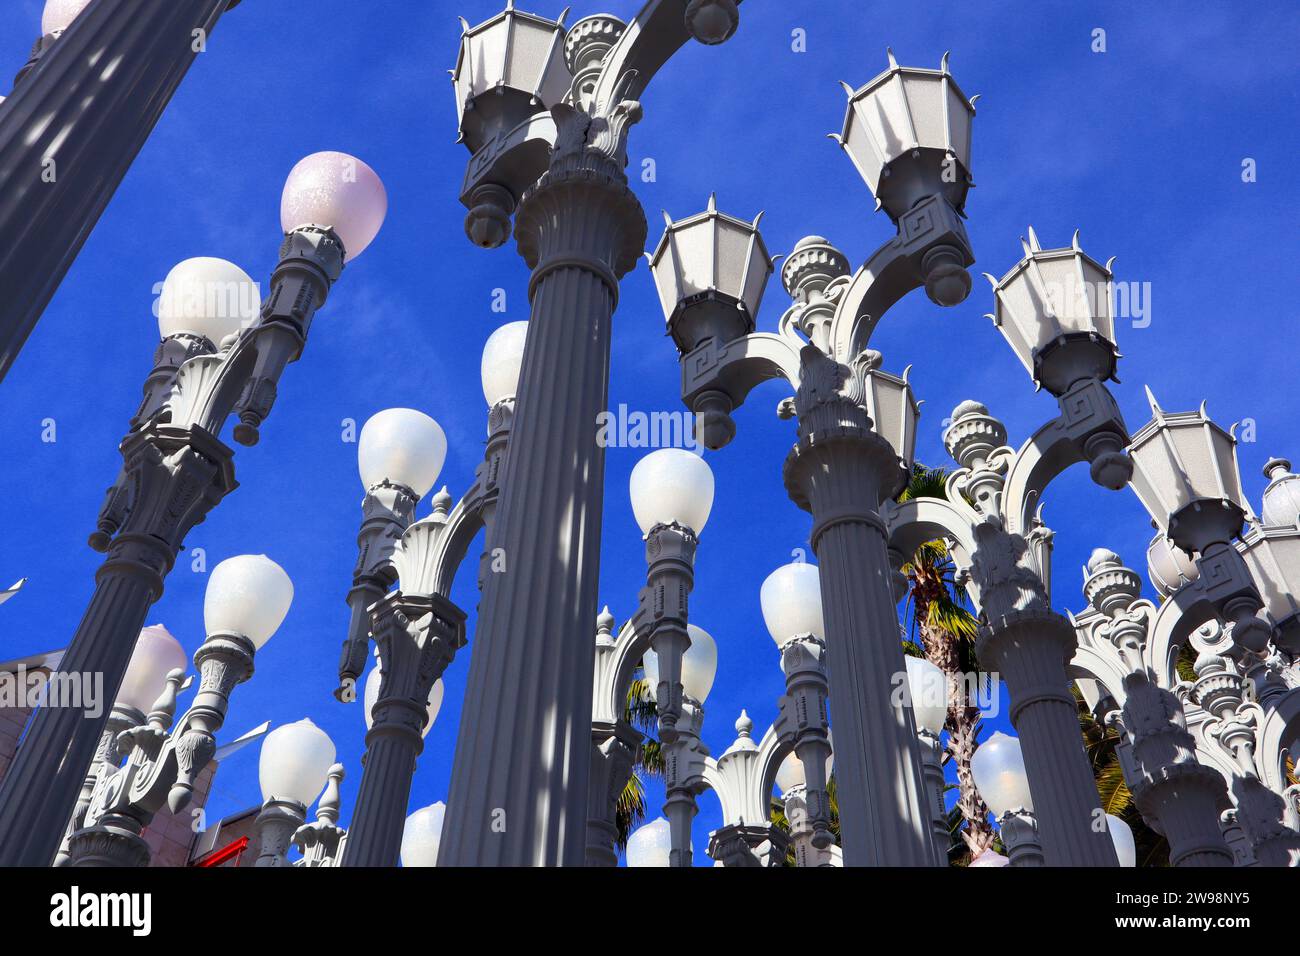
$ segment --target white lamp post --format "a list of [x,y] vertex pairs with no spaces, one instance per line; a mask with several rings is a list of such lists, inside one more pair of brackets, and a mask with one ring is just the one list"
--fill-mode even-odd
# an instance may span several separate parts
[[1044,860],[1038,839],[1033,803],[1020,744],[1017,738],[996,732],[977,748],[971,762],[972,773],[980,795],[998,820],[1012,866],[1043,866]]
[[335,762],[336,750],[333,741],[309,719],[305,719],[276,728],[263,739],[259,764],[259,780],[264,804],[254,824],[260,846],[256,867],[281,867],[289,865],[286,856],[292,834],[305,822],[306,811],[325,787],[328,775]]

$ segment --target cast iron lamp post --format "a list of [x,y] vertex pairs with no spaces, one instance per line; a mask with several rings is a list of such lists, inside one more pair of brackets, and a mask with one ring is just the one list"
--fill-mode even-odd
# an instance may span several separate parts
[[1019,739],[997,732],[977,748],[971,762],[971,768],[978,791],[998,821],[1011,866],[1043,866],[1045,862],[1038,834],[1038,826],[1024,760]]
[[[392,866],[398,862],[411,782],[417,759],[441,698],[441,675],[464,643],[464,613],[447,598],[455,575],[477,531],[493,524],[502,468],[510,442],[519,369],[528,334],[526,321],[498,327],[485,344],[481,367],[483,391],[488,407],[488,441],[473,484],[455,507],[445,489],[434,497],[432,515],[411,524],[416,501],[433,486],[445,457],[446,441],[433,419],[411,410],[388,410],[370,421],[379,420],[369,442],[363,440],[358,450],[363,482],[368,488],[359,543],[361,551],[349,601],[353,613],[340,664],[340,699],[350,700],[373,633],[380,661],[367,683],[366,703],[368,730],[360,791],[349,830],[348,851],[341,856],[345,866]],[[486,575],[499,573],[491,552],[485,552],[480,567],[480,588]],[[398,590],[384,594],[393,582]]]
[[786,694],[780,703],[780,728],[789,738],[800,770],[801,804],[800,835],[817,851],[826,850],[832,843],[830,807],[827,786],[832,758],[827,709],[828,667],[819,570],[807,562],[784,565],[771,573],[760,587],[760,605],[765,624],[780,653],[782,669],[786,677]]
[[40,38],[7,99],[0,102],[0,233],[6,240],[0,251],[0,287],[6,291],[0,310],[0,380],[4,377],[75,258],[220,17],[239,0],[47,0]]
[[259,781],[264,803],[254,823],[254,831],[259,847],[255,867],[286,867],[291,865],[286,856],[294,836],[304,824],[307,809],[323,791],[335,766],[335,747],[331,739],[308,718],[281,726],[270,732],[263,740],[259,762]]
[[81,827],[97,782],[102,774],[111,774],[117,770],[124,755],[116,743],[121,732],[145,723],[146,715],[165,687],[168,676],[173,670],[186,668],[187,656],[178,641],[160,624],[142,629],[94,759],[88,771],[63,843],[54,865],[64,865],[68,860],[68,837]]
[[[780,792],[786,818],[790,828],[790,837],[794,850],[796,867],[842,866],[842,851],[832,844],[820,849],[812,843],[813,828],[809,821],[806,775],[803,762],[793,753],[786,757],[780,765],[775,776],[776,789]],[[825,778],[829,780],[833,767],[833,753],[824,766]]]
[[958,305],[969,293],[971,254],[961,217],[970,180],[970,132],[974,109],[952,80],[945,57],[938,71],[900,67],[890,53],[888,69],[859,90],[848,88],[849,102],[840,142],[899,231],[850,279],[848,258],[818,236],[801,241],[782,267],[783,284],[796,302],[783,316],[777,336],[753,331],[761,275],[772,268],[760,241],[749,241],[743,255],[718,256],[719,246],[687,239],[696,230],[720,230],[734,238],[757,232],[756,224],[710,215],[672,223],[653,259],[652,270],[681,359],[683,400],[703,421],[703,442],[713,449],[726,444],[736,432],[730,414],[762,380],[784,377],[796,394],[782,406],[784,417],[798,417],[798,443],[785,464],[786,486],[793,500],[813,515],[812,544],[819,558],[832,701],[838,700],[839,781],[846,865],[935,865],[915,729],[909,709],[891,703],[891,680],[905,669],[897,629],[885,530],[877,510],[900,489],[910,466],[917,410],[906,381],[881,372],[879,353],[866,348],[871,331],[892,305],[918,286],[938,305]]
[[[286,234],[261,314],[247,327],[216,344],[190,329],[167,335],[146,385],[146,397],[120,447],[125,465],[117,483],[110,489],[89,544],[108,555],[96,576],[96,590],[59,667],[68,673],[102,673],[106,694],[115,695],[148,608],[162,595],[164,579],[188,533],[235,485],[231,451],[219,438],[227,418],[235,414],[234,439],[245,446],[258,442],[260,425],[269,414],[284,367],[301,355],[312,319],[345,265],[367,248],[382,223],[388,202],[381,181],[366,164],[342,153],[319,153],[302,160],[289,174],[282,198],[280,218]],[[41,708],[0,788],[0,865],[47,865],[52,858],[109,715],[91,719],[69,708]]]
[[[149,862],[149,848],[140,835],[164,805],[177,814],[191,802],[195,782],[216,752],[216,735],[223,727],[232,689],[252,677],[254,656],[278,629],[292,604],[293,586],[284,570],[263,555],[244,555],[224,560],[212,570],[204,600],[206,640],[193,657],[201,682],[193,703],[172,731],[172,721],[185,669],[176,666],[166,675],[166,686],[144,719],[119,734],[114,744],[127,763],[100,772],[79,827],[68,837],[67,866],[144,866]],[[174,654],[165,641],[153,654],[159,662],[170,662]],[[129,696],[147,689],[123,684]]]
[[[454,77],[463,140],[472,153],[461,195],[470,212],[465,225],[473,242],[493,248],[506,242],[512,213],[519,250],[532,271],[530,332],[522,363],[516,437],[501,480],[500,517],[490,532],[488,547],[504,555],[509,570],[486,577],[454,763],[441,865],[582,865],[590,799],[593,663],[589,639],[595,631],[604,459],[593,424],[607,403],[611,323],[621,277],[635,266],[645,245],[646,221],[625,174],[628,129],[642,116],[638,99],[660,67],[692,37],[714,44],[732,34],[738,17],[732,0],[649,0],[630,24],[606,15],[587,18],[569,28],[513,9],[465,31]],[[526,657],[538,665],[525,671],[515,663]],[[560,101],[572,87],[573,103]]]

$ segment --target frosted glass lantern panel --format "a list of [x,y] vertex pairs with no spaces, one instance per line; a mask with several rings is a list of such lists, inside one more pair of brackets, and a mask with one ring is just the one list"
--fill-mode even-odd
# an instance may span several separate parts
[[810,634],[819,639],[825,638],[818,567],[802,562],[782,566],[770,574],[760,588],[760,606],[765,623],[774,641],[780,646],[796,635]]
[[704,529],[711,511],[714,494],[714,475],[702,457],[682,449],[666,448],[651,453],[640,460],[634,468],[629,479],[629,492],[635,518],[644,534],[657,525],[676,522],[698,533]]
[[364,425],[358,440],[358,466],[363,485],[368,489],[386,481],[411,489],[418,497],[422,497],[434,486],[445,460],[447,449],[447,440],[442,428],[436,421],[420,411],[407,408],[392,408],[376,413]]
[[147,714],[164,690],[167,675],[174,669],[186,670],[188,655],[172,634],[163,625],[152,625],[141,630],[116,699],[117,704],[127,706]]
[[293,596],[293,584],[282,568],[264,555],[241,555],[221,561],[211,572],[204,599],[204,617],[207,634],[234,633],[246,637],[258,648],[264,645],[280,626],[288,612]]
[[335,762],[336,751],[333,741],[308,718],[273,729],[263,740],[259,763],[259,781],[264,802],[274,799],[295,803],[305,807],[310,806],[324,789],[329,769]]
[[388,202],[385,187],[376,172],[362,160],[344,153],[328,151],[313,154],[300,161],[291,171],[284,186],[281,205],[282,228],[287,233],[308,224],[332,228],[343,243],[348,263],[358,257],[376,237],[386,216]]

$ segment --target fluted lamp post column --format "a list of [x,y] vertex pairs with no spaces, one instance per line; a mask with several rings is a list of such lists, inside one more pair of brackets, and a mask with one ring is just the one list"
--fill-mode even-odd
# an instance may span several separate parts
[[[341,153],[318,153],[303,160],[291,171],[282,194],[281,219],[285,235],[269,293],[255,322],[218,343],[202,342],[192,327],[172,334],[161,320],[165,337],[189,339],[189,345],[164,343],[141,409],[120,447],[125,466],[109,492],[89,544],[108,555],[96,575],[96,590],[60,665],[63,672],[102,674],[105,694],[115,696],[148,608],[162,596],[165,577],[190,530],[234,487],[233,452],[219,438],[228,417],[237,417],[232,437],[241,444],[254,445],[275,401],[277,385],[286,365],[301,356],[312,320],[344,266],[363,251],[379,231],[387,206],[385,190],[375,173],[361,161]],[[52,858],[109,715],[91,718],[71,708],[41,708],[0,787],[0,865],[47,865]],[[242,281],[233,284],[204,268],[186,272],[204,312],[220,302],[215,328],[241,312]],[[171,373],[168,356],[173,349],[194,349]]]
[[766,627],[781,653],[781,666],[786,679],[786,694],[780,705],[779,731],[790,734],[794,757],[802,768],[798,771],[802,812],[800,837],[820,852],[832,844],[830,804],[827,788],[831,756],[827,703],[829,692],[820,581],[817,567],[808,563],[794,563],[778,568],[767,577],[760,588],[760,605]]
[[292,865],[287,856],[294,834],[304,825],[307,809],[325,789],[331,769],[335,766],[335,746],[331,739],[308,718],[272,730],[262,742],[259,764],[259,780],[264,804],[254,822],[254,832],[258,848],[255,867],[287,867]]
[[[142,629],[94,759],[88,771],[67,831],[69,836],[81,827],[100,775],[109,775],[117,770],[124,756],[118,745],[118,737],[122,732],[146,723],[146,715],[166,686],[168,675],[175,669],[184,670],[188,658],[179,643],[162,624]],[[54,865],[65,865],[68,861],[68,839],[66,836]]]
[[[690,645],[680,658],[681,695],[676,733],[672,742],[663,744],[665,799],[663,811],[671,827],[671,866],[688,867],[693,865],[692,823],[698,811],[697,796],[704,788],[704,761],[710,752],[700,737],[705,714],[704,703],[712,686],[717,671],[717,646],[711,634],[692,623],[687,628]],[[661,671],[663,660],[651,649],[643,657],[647,683],[662,687],[665,681]]]
[[[597,443],[595,424],[607,401],[611,325],[620,277],[634,267],[645,244],[646,222],[625,176],[627,130],[640,117],[640,105],[616,99],[581,110],[557,103],[571,82],[559,26],[528,26],[553,33],[550,53],[527,62],[514,58],[538,47],[518,42],[506,49],[507,63],[469,74],[458,65],[457,85],[463,92],[462,132],[473,152],[484,133],[466,119],[491,116],[489,109],[520,102],[514,119],[524,121],[542,105],[551,107],[556,136],[544,170],[520,200],[515,222],[519,251],[532,271],[529,292],[532,309],[522,366],[511,450],[504,467],[499,505],[487,546],[503,558],[503,568],[486,576],[448,800],[448,820],[439,855],[441,865],[582,865],[585,851],[594,659],[588,642],[595,629],[605,449]],[[472,64],[483,34],[475,27],[462,38],[462,64]],[[512,30],[522,18],[509,8],[500,21]]]
[[[141,834],[164,804],[176,815],[192,801],[195,783],[216,752],[216,736],[224,725],[232,690],[252,677],[255,655],[278,629],[292,604],[293,586],[284,569],[263,555],[240,555],[221,562],[211,572],[204,600],[205,641],[193,657],[201,679],[193,703],[172,730],[178,692],[184,676],[184,666],[173,668],[167,676],[166,688],[153,704],[146,720],[125,732],[117,742],[128,761],[122,766],[102,775],[96,783],[80,828],[68,838],[68,864],[74,866],[143,866],[149,862],[149,850]],[[172,651],[163,640],[161,658],[170,658]]]
[[1045,866],[1033,801],[1020,742],[1017,738],[996,732],[977,748],[971,762],[972,773],[979,793],[998,821],[1004,845],[1007,849],[1011,866]]
[[[823,848],[813,844],[814,827],[810,817],[810,805],[806,771],[807,765],[793,752],[786,757],[778,769],[775,779],[776,789],[781,793],[786,818],[790,828],[791,842],[794,848],[796,867],[811,867],[834,866],[833,843],[828,843]],[[820,772],[827,781],[830,777],[834,765],[833,754],[822,765]]]
[[8,98],[0,102],[0,234],[6,237],[0,252],[0,287],[6,291],[0,306],[0,380],[6,374],[200,50],[204,50],[218,18],[239,0],[46,0],[41,37]]

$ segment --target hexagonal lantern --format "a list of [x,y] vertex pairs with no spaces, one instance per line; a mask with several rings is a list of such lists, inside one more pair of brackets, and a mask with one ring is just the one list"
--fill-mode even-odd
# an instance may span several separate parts
[[1025,256],[1000,281],[986,273],[995,295],[995,312],[989,316],[1037,384],[1058,397],[1082,379],[1113,380],[1119,355],[1115,342],[1110,260],[1104,266],[1081,251],[1077,229],[1068,248],[1043,250],[1032,227],[1028,228],[1029,241],[1021,240]]
[[456,95],[461,138],[473,154],[499,133],[511,130],[534,114],[564,100],[573,82],[564,54],[566,10],[557,21],[514,10],[514,0],[507,0],[505,11],[472,28],[462,17],[463,32],[457,63],[451,75]]
[[666,230],[654,253],[647,256],[670,332],[679,349],[686,354],[711,337],[723,343],[753,332],[764,290],[774,266],[758,228],[762,212],[751,223],[719,212],[713,195],[705,212],[675,222],[665,213]]
[[1267,610],[1276,623],[1275,642],[1292,654],[1300,653],[1300,601],[1296,597],[1300,592],[1300,530],[1295,527],[1271,527],[1252,523],[1244,536],[1241,551],[1247,567]]
[[843,132],[831,135],[847,153],[874,196],[895,222],[920,200],[939,193],[961,213],[970,183],[971,122],[975,114],[974,99],[967,100],[948,71],[948,54],[944,53],[939,70],[900,67],[889,49],[889,68],[857,91],[842,83],[849,98]]
[[1247,512],[1235,450],[1236,438],[1207,417],[1204,402],[1197,412],[1168,413],[1160,408],[1148,387],[1146,392],[1154,417],[1133,436],[1128,450],[1135,466],[1131,485],[1160,530],[1164,530],[1173,543],[1187,552],[1203,552],[1210,544],[1229,542],[1239,534]]
[[880,370],[882,357],[880,352],[868,349],[864,355],[868,370],[864,377],[866,388],[866,407],[873,424],[873,430],[891,444],[904,471],[909,473],[912,468],[919,415],[919,406],[908,381],[911,365],[906,368],[901,377]]

